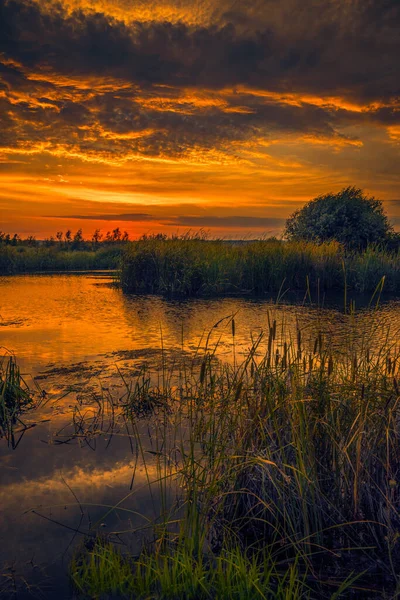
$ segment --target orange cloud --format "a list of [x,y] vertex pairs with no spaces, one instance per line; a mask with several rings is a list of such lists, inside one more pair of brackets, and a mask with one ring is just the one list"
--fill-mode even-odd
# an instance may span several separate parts
[[[370,7],[352,3],[343,22],[339,10],[318,16],[312,26],[295,3],[285,0],[273,11],[265,11],[263,0],[239,3],[232,0],[205,0],[196,7],[191,0],[126,1],[92,0],[5,0],[0,33],[3,39],[0,58],[0,201],[3,212],[1,228],[29,230],[39,235],[50,234],[59,224],[53,217],[82,216],[80,223],[86,229],[92,226],[86,216],[151,213],[151,227],[167,229],[184,222],[210,222],[214,231],[237,232],[228,223],[244,224],[244,218],[283,219],[296,207],[313,196],[348,185],[358,185],[386,201],[396,200],[400,181],[398,170],[400,104],[393,92],[396,88],[393,38],[390,24],[378,10],[371,21]],[[360,63],[356,35],[376,26],[376,45],[367,47]],[[129,224],[135,234],[149,226],[149,221]],[[372,48],[382,47],[378,66]],[[161,206],[172,210],[168,222]],[[327,30],[331,32],[331,44],[325,44]],[[358,77],[361,65],[369,77]],[[397,204],[387,204],[394,217]]]

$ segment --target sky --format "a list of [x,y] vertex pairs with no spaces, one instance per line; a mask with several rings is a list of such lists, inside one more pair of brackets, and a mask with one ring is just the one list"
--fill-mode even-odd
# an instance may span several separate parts
[[0,230],[44,238],[63,230],[81,228],[87,237],[98,227],[104,232],[119,227],[134,237],[157,232],[176,234],[203,229],[211,236],[237,238],[280,235],[286,218],[311,198],[353,185],[382,200],[392,223],[400,230],[400,0],[95,0],[0,0]]

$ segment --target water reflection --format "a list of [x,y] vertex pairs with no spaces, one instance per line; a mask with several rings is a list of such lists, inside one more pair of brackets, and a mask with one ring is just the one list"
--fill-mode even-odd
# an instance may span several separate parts
[[[162,345],[169,350],[180,349],[192,352],[204,343],[210,328],[224,317],[235,314],[236,326],[235,343],[238,349],[245,350],[260,330],[267,330],[274,318],[286,332],[295,332],[298,326],[311,340],[321,328],[331,336],[337,345],[341,344],[348,320],[341,311],[330,308],[321,309],[314,305],[275,305],[273,300],[255,300],[231,298],[183,301],[173,301],[151,296],[129,297],[110,285],[110,278],[103,276],[89,276],[55,275],[50,276],[23,276],[0,278],[0,328],[1,344],[16,353],[26,372],[35,375],[46,369],[89,362],[100,370],[105,365],[116,362],[120,357],[116,353],[135,350],[140,352],[161,350]],[[382,305],[376,313],[376,319],[390,327],[395,338],[400,325],[400,302],[395,300]],[[232,332],[226,321],[212,332],[210,345],[220,340],[219,353],[228,357],[232,352]],[[371,330],[370,314],[365,309],[357,317],[361,328],[365,322]]]
[[[110,284],[110,278],[103,275],[47,275],[0,278],[0,344],[16,354],[24,372],[36,380],[47,392],[48,400],[39,411],[24,416],[24,423],[35,426],[27,431],[20,445],[14,450],[5,444],[0,445],[1,486],[0,491],[0,525],[3,537],[8,543],[0,546],[0,574],[2,564],[17,559],[25,576],[28,564],[47,564],[52,576],[52,586],[40,570],[28,576],[36,579],[47,597],[70,598],[70,592],[65,574],[67,554],[75,537],[74,530],[87,531],[97,522],[108,531],[132,530],[143,525],[143,516],[152,519],[156,513],[156,491],[151,504],[145,483],[149,475],[156,477],[156,461],[147,460],[148,472],[137,459],[133,442],[121,423],[110,433],[99,435],[98,431],[108,429],[96,421],[95,403],[100,381],[105,392],[112,386],[117,396],[124,394],[124,383],[116,377],[116,365],[129,376],[138,375],[144,363],[159,368],[162,361],[174,364],[182,362],[197,352],[202,353],[207,341],[210,347],[218,343],[217,356],[228,361],[244,352],[258,335],[276,321],[277,335],[289,342],[301,331],[304,344],[312,346],[319,331],[325,331],[327,342],[339,350],[348,347],[350,337],[353,344],[378,347],[385,335],[394,346],[399,343],[400,303],[395,300],[386,302],[372,313],[365,308],[355,317],[343,314],[341,298],[337,307],[322,308],[310,304],[277,305],[270,299],[258,300],[233,298],[181,301],[150,297],[128,297]],[[80,411],[91,425],[91,444],[85,437],[85,427],[77,437],[71,428],[78,401]],[[151,422],[144,422],[139,426],[147,450],[152,450]],[[103,521],[107,507],[125,497],[126,502]],[[235,332],[230,320],[223,317],[235,315]],[[265,351],[266,339],[258,347],[261,354]],[[136,473],[132,491],[132,472]]]

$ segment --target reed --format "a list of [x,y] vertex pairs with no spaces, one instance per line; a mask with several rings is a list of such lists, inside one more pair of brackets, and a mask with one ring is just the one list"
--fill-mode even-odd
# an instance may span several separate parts
[[259,241],[237,244],[221,241],[211,241],[187,237],[176,239],[149,238],[126,245],[122,256],[121,283],[126,292],[141,293],[170,294],[185,296],[232,294],[262,294],[279,291],[281,287],[306,290],[307,285],[322,290],[343,289],[345,284],[351,289],[362,291],[373,291],[381,278],[386,277],[385,290],[397,292],[400,288],[400,260],[397,252],[390,252],[377,246],[368,248],[362,252],[345,252],[340,244],[333,242],[319,244],[304,242],[283,242],[276,240]]
[[[114,548],[106,543],[80,555],[73,563],[72,576],[76,588],[91,597],[115,592],[114,574],[128,596],[138,598],[308,598],[369,597],[376,592],[382,598],[391,598],[400,592],[399,564],[400,498],[399,382],[400,356],[397,346],[387,343],[377,344],[373,333],[385,326],[377,321],[369,331],[360,331],[355,313],[344,315],[348,322],[348,336],[339,349],[321,332],[312,337],[299,328],[294,335],[279,329],[275,320],[270,322],[269,330],[254,340],[245,357],[229,366],[216,360],[216,349],[207,346],[200,368],[194,363],[171,373],[164,368],[153,385],[143,377],[132,384],[127,382],[125,395],[119,401],[130,426],[141,466],[145,469],[150,492],[156,484],[161,499],[154,523],[148,526],[148,541],[137,558],[122,558]],[[152,445],[140,434],[140,408],[147,394],[151,400]],[[96,576],[96,572],[117,563],[110,576]],[[134,509],[135,489],[126,498]],[[228,320],[235,338],[235,321],[233,317]]]
[[9,444],[15,448],[16,444],[14,432],[14,427],[17,422],[24,426],[20,418],[21,414],[26,410],[35,406],[34,395],[22,377],[14,355],[10,354],[5,354],[0,359],[0,438],[5,437]]
[[21,273],[29,273],[55,271],[80,271],[102,269],[115,269],[118,267],[121,253],[121,247],[112,246],[108,248],[101,248],[97,250],[72,250],[60,249],[56,246],[50,247],[39,246],[41,247],[10,246],[0,245],[0,274],[7,275]]

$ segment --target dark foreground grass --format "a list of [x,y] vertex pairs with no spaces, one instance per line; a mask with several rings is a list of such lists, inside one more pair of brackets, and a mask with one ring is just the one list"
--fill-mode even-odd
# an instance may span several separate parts
[[[334,348],[322,333],[310,340],[300,328],[292,338],[272,322],[264,340],[266,351],[261,352],[263,336],[257,338],[239,365],[223,365],[215,360],[214,350],[206,352],[200,369],[189,366],[174,373],[162,370],[158,385],[150,386],[148,377],[126,384],[126,394],[121,401],[149,487],[149,499],[157,486],[160,495],[159,512],[154,522],[143,521],[147,539],[137,557],[123,556],[113,545],[100,538],[78,554],[70,567],[73,584],[82,596],[107,598],[114,594],[137,599],[158,598],[166,600],[216,598],[314,599],[339,597],[392,599],[400,595],[400,442],[399,349],[387,343],[377,344],[376,332],[382,340],[383,326],[371,320],[376,328],[359,332],[356,316],[348,315],[348,334],[341,348]],[[158,400],[152,419],[152,440],[151,453],[138,425],[137,404],[146,392]],[[135,512],[135,487],[124,500],[124,510]],[[230,323],[235,337],[234,318]]]
[[371,247],[362,252],[347,252],[336,242],[318,244],[303,242],[283,242],[275,240],[258,241],[240,244],[196,239],[145,239],[128,245],[124,251],[122,261],[121,281],[124,291],[139,293],[173,294],[185,296],[214,295],[232,293],[262,294],[288,288],[306,290],[308,285],[314,289],[326,290],[347,288],[360,291],[373,291],[384,276],[386,291],[400,291],[400,258],[397,252],[390,252],[378,247]]
[[11,274],[53,271],[79,271],[103,269],[116,269],[119,265],[121,253],[121,246],[115,245],[109,248],[101,248],[97,250],[73,250],[61,249],[56,246],[48,247],[43,246],[37,247],[32,247],[4,245],[0,247],[0,274],[7,275]]

